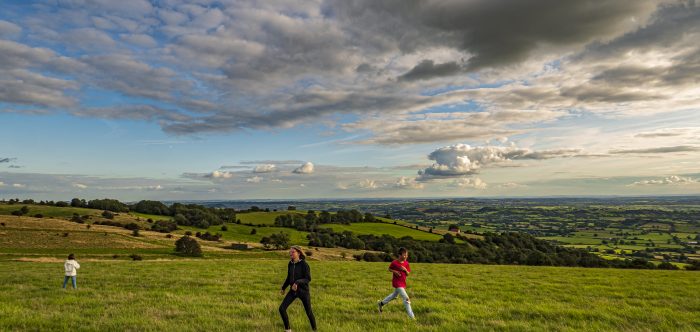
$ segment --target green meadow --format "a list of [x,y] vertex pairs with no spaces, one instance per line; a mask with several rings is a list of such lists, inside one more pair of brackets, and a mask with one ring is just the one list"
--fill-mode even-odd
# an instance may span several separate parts
[[[375,303],[391,291],[389,274],[384,263],[311,261],[312,275],[312,301],[320,331],[653,331],[700,331],[700,275],[686,271],[651,271],[515,266],[413,264],[408,288],[417,320],[408,320],[398,299],[386,306],[383,314],[377,314]],[[78,290],[61,290],[62,265],[60,260],[49,262],[0,261],[0,330],[169,331],[266,331],[283,330],[277,310],[281,298],[278,292],[285,275],[286,261],[282,259],[251,259],[240,258],[156,261],[83,261],[78,276]],[[301,303],[297,301],[288,309],[294,331],[310,331]]]

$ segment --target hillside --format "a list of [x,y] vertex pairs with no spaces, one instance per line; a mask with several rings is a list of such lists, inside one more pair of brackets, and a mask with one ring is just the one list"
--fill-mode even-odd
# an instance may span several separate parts
[[[399,301],[388,304],[383,315],[377,314],[375,302],[391,292],[390,277],[385,263],[350,262],[311,262],[312,276],[311,289],[314,308],[320,331],[454,331],[528,331],[696,331],[700,329],[700,299],[694,295],[700,291],[698,274],[686,271],[655,271],[509,266],[427,264],[413,264],[408,289],[417,321],[408,321]],[[272,331],[282,329],[277,308],[281,299],[278,290],[284,277],[286,261],[282,258],[278,260],[269,259],[148,261],[86,261],[79,272],[77,292],[61,290],[61,261],[37,262],[2,262],[0,290],[0,330],[55,330]],[[310,331],[300,303],[294,303],[289,310],[294,331]]]

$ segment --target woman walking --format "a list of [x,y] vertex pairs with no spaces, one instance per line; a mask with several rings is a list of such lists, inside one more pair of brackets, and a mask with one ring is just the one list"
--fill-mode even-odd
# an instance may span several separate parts
[[305,259],[301,246],[292,246],[289,252],[290,258],[287,268],[287,277],[281,289],[280,294],[284,295],[287,287],[291,286],[290,290],[286,295],[279,308],[279,311],[283,321],[286,332],[291,332],[288,316],[286,310],[289,305],[297,298],[301,300],[313,331],[316,331],[316,323],[314,315],[312,311],[309,288],[309,283],[311,280],[310,268]]

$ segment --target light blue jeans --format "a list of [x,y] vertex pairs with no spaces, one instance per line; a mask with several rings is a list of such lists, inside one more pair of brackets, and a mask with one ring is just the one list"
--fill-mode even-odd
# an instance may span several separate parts
[[72,285],[74,289],[77,289],[77,285],[76,276],[65,276],[63,284],[63,288],[65,289],[68,281],[70,278],[72,281]]
[[404,306],[409,317],[413,319],[415,318],[414,314],[412,310],[409,297],[405,289],[405,288],[400,287],[394,289],[394,292],[381,301],[382,305],[386,305],[387,304],[398,296],[400,295],[401,296],[403,300]]

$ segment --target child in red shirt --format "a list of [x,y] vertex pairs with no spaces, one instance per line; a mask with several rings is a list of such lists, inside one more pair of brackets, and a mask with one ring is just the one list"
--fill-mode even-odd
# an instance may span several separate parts
[[410,300],[406,291],[406,278],[410,273],[410,267],[408,261],[408,251],[404,248],[399,248],[399,255],[397,260],[392,261],[389,267],[389,271],[393,273],[392,281],[392,285],[394,288],[394,292],[388,296],[383,300],[378,302],[378,309],[380,313],[383,312],[383,306],[387,304],[398,296],[400,295],[403,299],[404,305],[408,315],[411,319],[415,319],[415,317],[411,307]]

